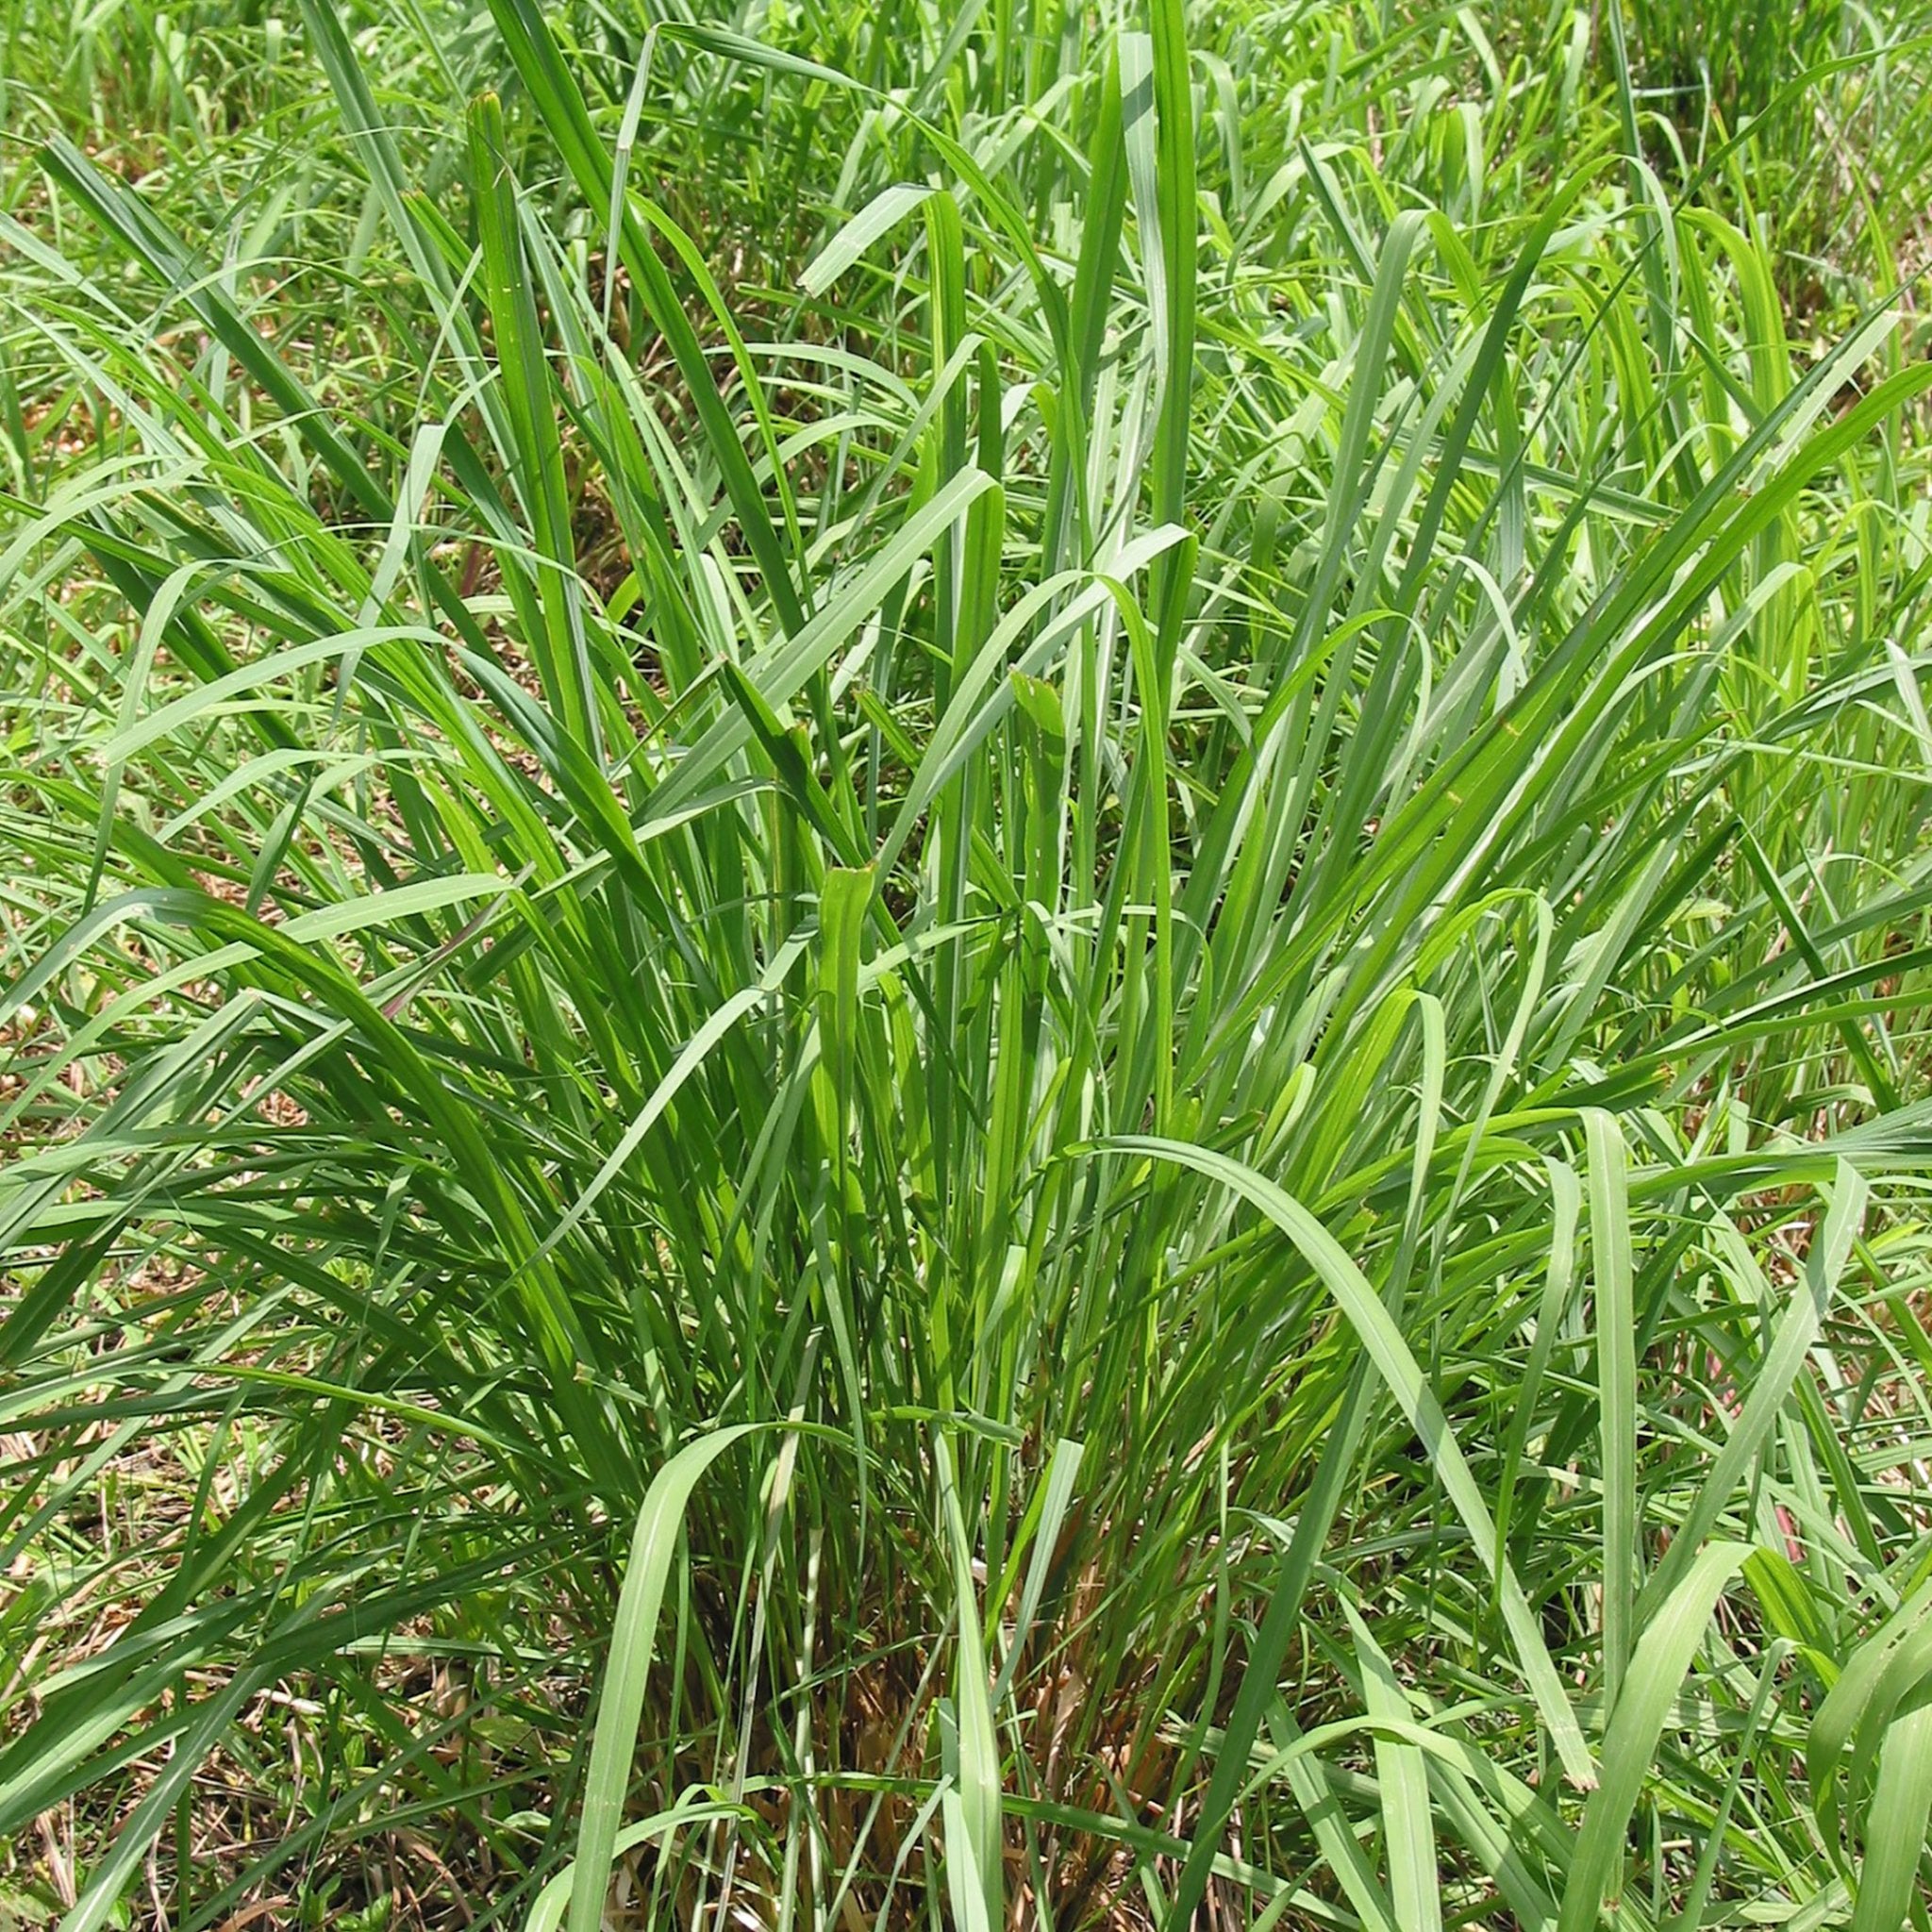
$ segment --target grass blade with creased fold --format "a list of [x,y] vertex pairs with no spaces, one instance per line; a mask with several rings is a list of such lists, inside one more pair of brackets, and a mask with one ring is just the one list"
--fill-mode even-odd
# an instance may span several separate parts
[[637,1521],[612,1629],[574,1858],[567,1932],[597,1932],[604,1920],[605,1880],[613,1861],[650,1665],[657,1644],[658,1618],[691,1493],[706,1472],[725,1451],[756,1430],[754,1424],[740,1424],[719,1430],[680,1449],[654,1477]]

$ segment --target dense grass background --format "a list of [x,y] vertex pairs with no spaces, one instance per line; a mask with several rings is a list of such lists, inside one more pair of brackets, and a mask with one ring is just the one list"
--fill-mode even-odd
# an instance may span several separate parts
[[1301,0],[1081,11],[1033,2],[672,6],[0,5],[0,809],[5,834],[0,1342],[0,1922],[92,1926],[1456,1927],[1926,1926],[1932,1714],[1926,611],[1932,604],[1932,13],[1907,4]]

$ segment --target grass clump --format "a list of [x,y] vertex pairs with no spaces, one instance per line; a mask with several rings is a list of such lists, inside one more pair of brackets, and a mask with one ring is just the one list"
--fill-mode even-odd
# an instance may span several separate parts
[[1924,1235],[1927,520],[1927,361],[1900,226],[1839,264],[1842,332],[1795,319],[1778,245],[1728,197],[1757,151],[1722,123],[1670,191],[1645,162],[1628,59],[1605,79],[1582,12],[1535,25],[1329,0],[1113,17],[1011,7],[653,18],[513,1],[361,20],[308,0],[298,23],[225,10],[221,73],[275,36],[275,109],[253,119],[169,85],[118,133],[26,8],[6,186],[5,935],[7,1684],[0,1808],[18,1906],[63,1924],[372,1924],[1434,1927],[1921,1924],[1932,1734]]

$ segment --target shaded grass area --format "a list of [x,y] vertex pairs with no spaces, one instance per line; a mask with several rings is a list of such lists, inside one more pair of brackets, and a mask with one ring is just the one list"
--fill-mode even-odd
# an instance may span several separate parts
[[0,1909],[30,1924],[1360,1926],[1923,1925],[1932,1734],[1924,1231],[1928,519],[1924,17],[1882,10],[1419,9],[1333,0],[1114,16],[1005,6],[635,16],[618,8],[97,9],[75,23],[8,7],[0,250],[4,900],[0,1414],[7,1440]]

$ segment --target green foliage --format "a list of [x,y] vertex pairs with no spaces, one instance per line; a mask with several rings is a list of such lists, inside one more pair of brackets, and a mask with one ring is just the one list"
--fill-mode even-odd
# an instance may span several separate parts
[[1705,94],[1727,125],[1763,112],[1790,81],[1838,54],[1842,29],[1856,25],[1857,14],[1840,0],[1720,0],[1695,8],[1679,0],[1631,0],[1630,37],[1640,52],[1641,70],[1648,86],[1671,91],[1690,105]]
[[[1795,310],[1744,90],[1799,81],[1795,38],[1712,91],[1678,176],[1643,160],[1659,8],[1599,62],[1587,10],[1521,25],[1341,0],[1100,16],[1037,4],[652,14],[519,1],[356,19],[306,0],[299,22],[225,10],[232,79],[197,97],[153,14],[93,12],[174,76],[129,104],[20,4],[1,240],[5,925],[0,1416],[21,1450],[0,1504],[7,1646],[0,1840],[73,1804],[88,1822],[71,1932],[148,1890],[174,1927],[217,1926],[276,1896],[329,1920],[404,1923],[364,1847],[417,1845],[408,1890],[499,1924],[1287,1926],[1923,1924],[1932,1636],[1924,1053],[1930,364],[1896,270],[1911,231],[1877,203],[1824,309]],[[224,1863],[196,1855],[209,1765],[278,1791],[276,1830]],[[1857,24],[1903,64],[1910,22]]]

